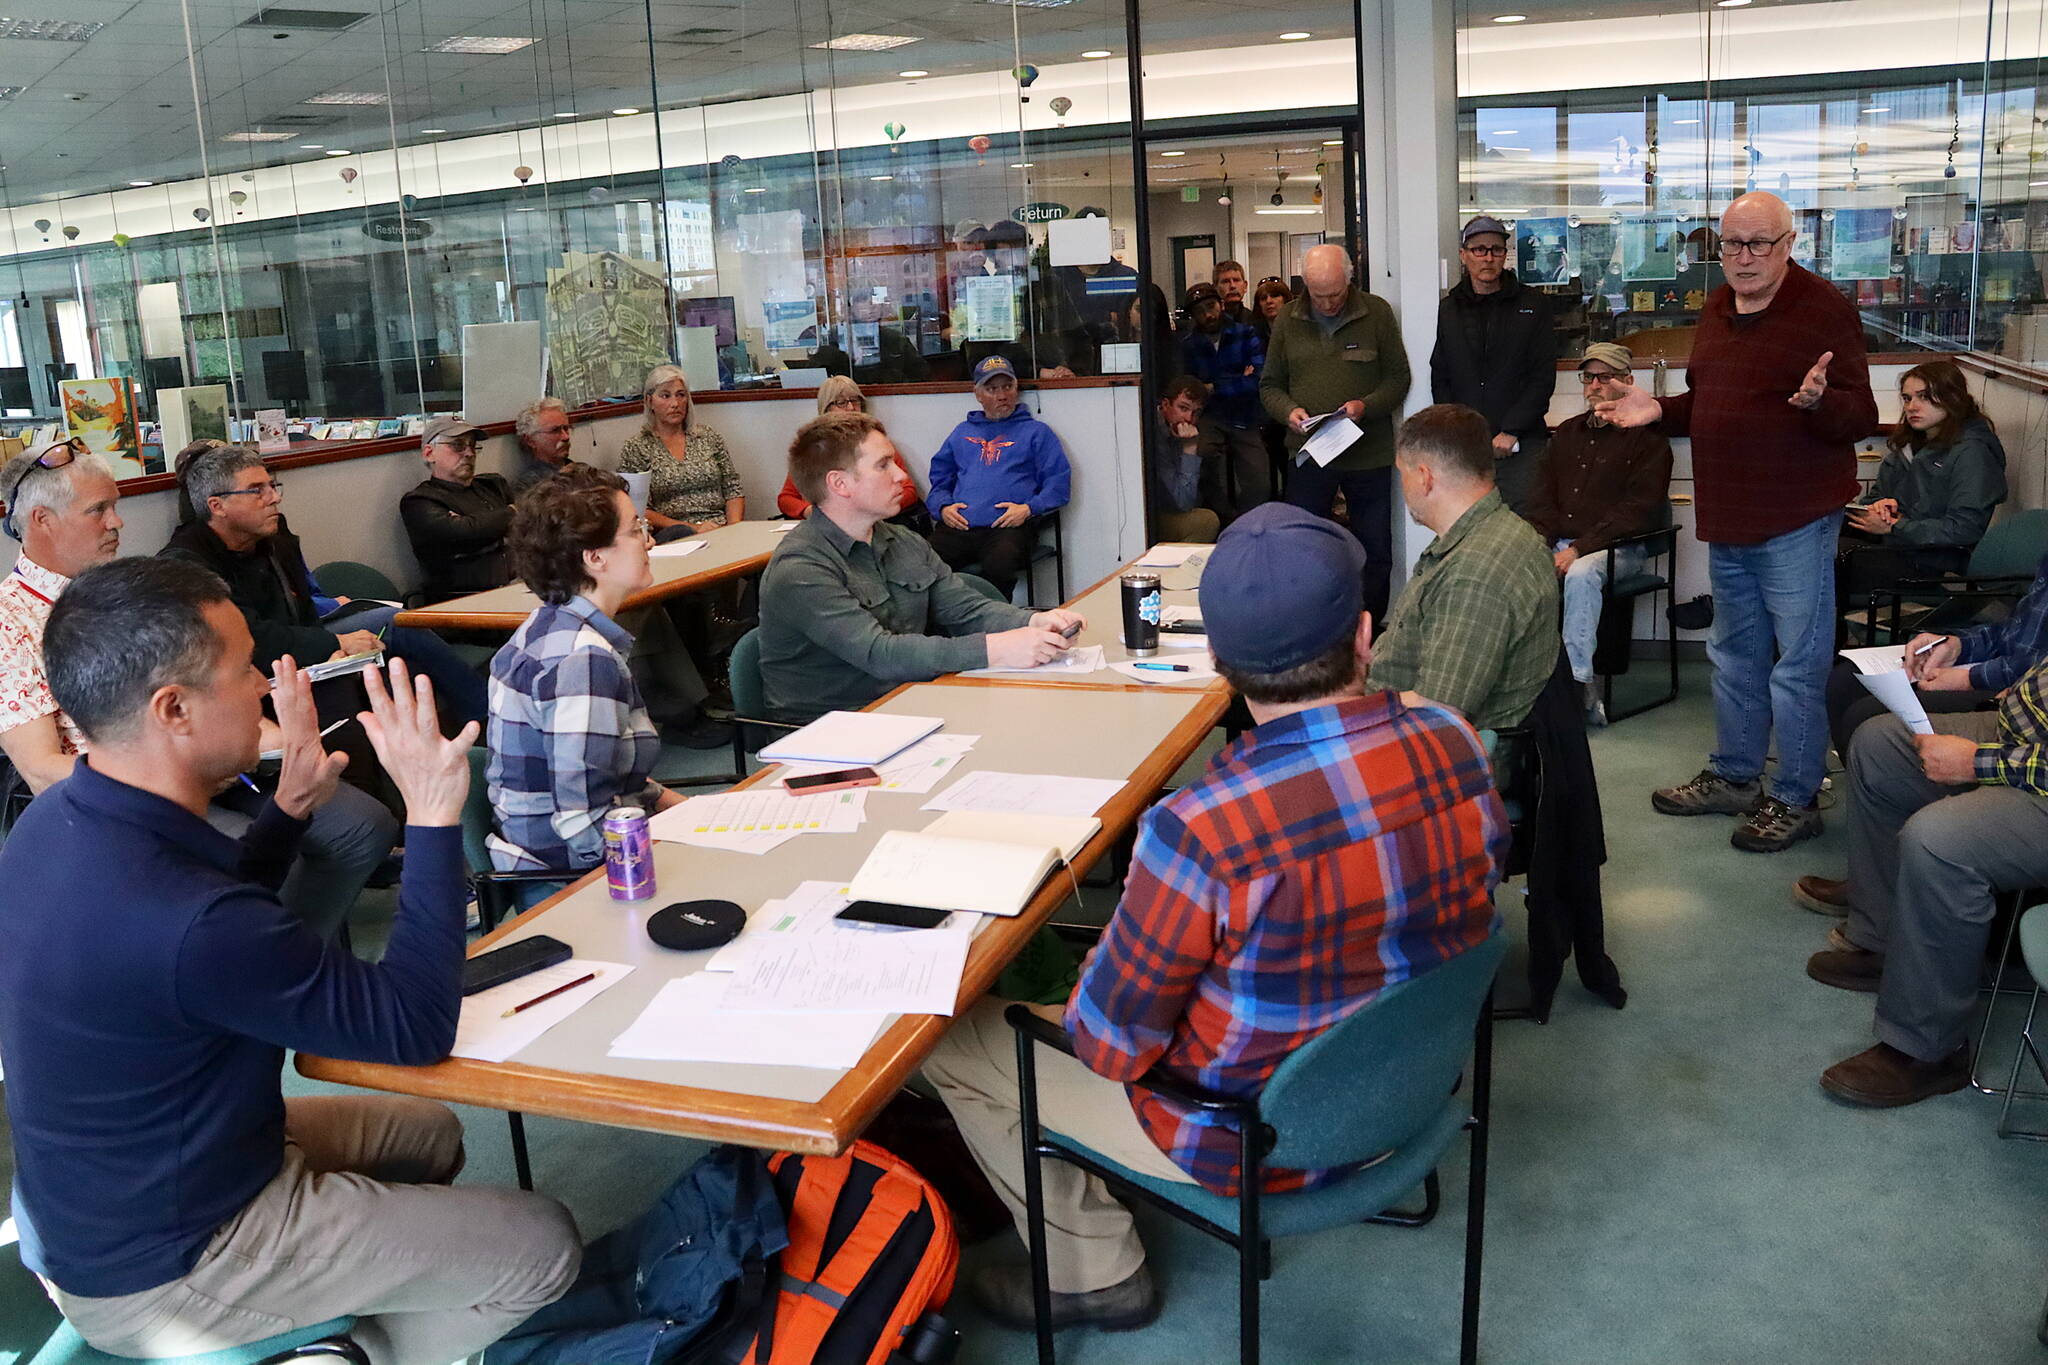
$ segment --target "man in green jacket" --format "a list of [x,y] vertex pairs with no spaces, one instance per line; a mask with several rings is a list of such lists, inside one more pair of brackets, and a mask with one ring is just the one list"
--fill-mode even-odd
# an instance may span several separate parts
[[[1365,609],[1381,620],[1386,612],[1392,556],[1393,416],[1410,386],[1410,369],[1393,312],[1386,302],[1352,285],[1352,262],[1342,246],[1327,244],[1314,247],[1304,256],[1302,271],[1309,297],[1288,304],[1274,321],[1261,382],[1261,400],[1268,415],[1287,426],[1287,449],[1297,459],[1288,472],[1286,495],[1292,504],[1327,517],[1341,488],[1347,505],[1350,528],[1365,550]],[[1325,463],[1298,454],[1319,416],[1340,412],[1362,432],[1353,443]]]

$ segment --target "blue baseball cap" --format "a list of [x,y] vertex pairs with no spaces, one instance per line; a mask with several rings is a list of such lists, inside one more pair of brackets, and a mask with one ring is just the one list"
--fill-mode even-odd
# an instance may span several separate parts
[[991,355],[978,362],[972,372],[973,384],[977,387],[998,376],[1006,376],[1015,381],[1017,377],[1016,372],[1008,359],[1000,355]]
[[1214,656],[1224,665],[1244,672],[1277,673],[1312,661],[1355,632],[1363,606],[1364,550],[1350,533],[1332,521],[1282,502],[1261,505],[1237,519],[1220,537],[1203,572],[1199,592],[1201,614]]

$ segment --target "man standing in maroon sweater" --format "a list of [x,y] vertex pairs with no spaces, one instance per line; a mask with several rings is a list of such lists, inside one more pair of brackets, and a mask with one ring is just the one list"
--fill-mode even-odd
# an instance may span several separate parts
[[[1844,505],[1856,492],[1854,442],[1878,427],[1860,322],[1854,308],[1834,286],[1790,262],[1794,225],[1789,207],[1771,193],[1751,192],[1736,198],[1722,216],[1720,252],[1727,283],[1707,301],[1688,364],[1688,391],[1662,400],[1633,388],[1597,411],[1622,427],[1662,422],[1667,435],[1691,435],[1699,539],[1707,543],[1716,619],[1709,639],[1717,738],[1706,768],[1688,782],[1652,793],[1653,808],[1670,815],[1734,814],[1746,817],[1731,841],[1747,851],[1776,852],[1822,831],[1815,799],[1824,774],[1827,736],[1823,693],[1832,654],[1833,554]],[[1780,762],[1766,790],[1762,778],[1774,728]]]

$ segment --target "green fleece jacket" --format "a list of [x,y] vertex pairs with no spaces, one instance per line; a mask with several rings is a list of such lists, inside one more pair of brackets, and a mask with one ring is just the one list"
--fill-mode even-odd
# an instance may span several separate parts
[[[1394,314],[1386,301],[1353,287],[1346,299],[1333,332],[1325,333],[1307,297],[1290,302],[1273,322],[1259,393],[1267,414],[1285,426],[1294,407],[1319,416],[1354,398],[1365,404],[1360,439],[1330,464],[1341,471],[1383,468],[1394,462],[1394,416],[1409,387],[1411,372]],[[1289,453],[1297,451],[1305,438],[1289,427],[1285,438]]]

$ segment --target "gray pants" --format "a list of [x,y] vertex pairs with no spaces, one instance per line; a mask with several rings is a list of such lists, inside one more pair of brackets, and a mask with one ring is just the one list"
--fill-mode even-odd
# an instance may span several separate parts
[[[2048,799],[2003,785],[1960,788],[1939,785],[1925,778],[1909,730],[1889,714],[1860,726],[1851,741],[1847,767],[1850,787],[1849,916],[1844,933],[1859,947],[1886,954],[1875,1028],[1880,1040],[1923,1062],[1950,1056],[1965,1041],[1998,892],[2048,882]],[[1998,737],[1997,716],[1987,711],[1932,716],[1936,731],[1984,742]]]
[[[1271,458],[1258,427],[1239,428],[1205,417],[1198,424],[1201,435],[1198,450],[1205,460],[1204,478],[1214,480],[1214,505],[1228,520],[1272,499]],[[1230,483],[1226,468],[1234,474],[1236,498],[1229,498]]]
[[580,1264],[579,1236],[569,1212],[550,1198],[518,1190],[449,1187],[463,1160],[460,1123],[449,1109],[411,1096],[351,1096],[288,1098],[283,1169],[233,1218],[219,1229],[185,1277],[133,1295],[86,1299],[51,1290],[62,1313],[90,1344],[107,1353],[142,1359],[203,1353],[247,1343],[343,1315],[360,1315],[351,1333],[377,1365],[447,1365],[479,1350],[567,1290]]
[[635,637],[629,667],[651,716],[663,721],[689,722],[709,693],[700,672],[668,613],[660,605],[622,613],[620,625]]
[[[314,813],[300,842],[299,855],[278,894],[281,903],[322,939],[332,937],[347,917],[366,882],[393,847],[399,832],[398,820],[383,804],[359,789],[343,783]],[[260,811],[263,800],[237,782],[209,807],[209,824],[229,837],[239,839]]]

